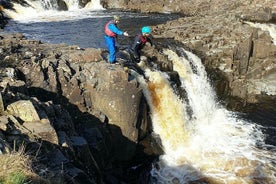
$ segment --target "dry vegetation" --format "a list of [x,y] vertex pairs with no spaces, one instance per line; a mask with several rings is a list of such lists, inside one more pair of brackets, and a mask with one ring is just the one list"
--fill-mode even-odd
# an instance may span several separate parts
[[11,184],[36,183],[44,184],[48,183],[50,182],[48,182],[33,172],[31,165],[32,165],[32,161],[28,155],[24,153],[24,150],[23,145],[18,151],[14,151],[10,153],[4,154],[0,154],[0,184]]

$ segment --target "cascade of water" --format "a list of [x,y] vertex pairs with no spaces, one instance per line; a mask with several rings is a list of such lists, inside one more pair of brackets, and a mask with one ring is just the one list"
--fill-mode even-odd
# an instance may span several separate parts
[[43,6],[42,6],[40,1],[26,1],[26,4],[30,5],[28,6],[22,6],[22,5],[17,3],[13,3],[13,9],[15,10],[4,9],[4,11],[7,15],[9,18],[17,20],[18,19],[22,19],[22,17],[30,17],[34,15],[37,15],[38,12],[44,11],[44,10]]
[[180,99],[174,92],[165,74],[159,71],[155,71],[145,70],[145,74],[149,79],[148,83],[142,81],[144,92],[150,106],[154,132],[160,136],[165,154],[160,157],[160,160],[152,170],[152,177],[156,179],[156,183],[187,183],[191,182],[204,183],[234,183],[239,184],[244,183],[248,184],[259,183],[271,184],[276,182],[275,156],[275,152],[265,150],[264,136],[260,129],[260,127],[253,123],[247,122],[236,117],[234,113],[228,111],[217,104],[214,92],[209,82],[204,68],[199,58],[191,53],[184,51],[185,55],[179,56],[174,52],[170,50],[164,50],[164,52],[173,62],[174,68],[179,74],[182,86],[187,92],[189,104],[193,110],[193,119],[188,121],[186,112],[187,106],[186,102]]
[[79,9],[79,0],[65,0],[65,2],[69,10],[74,10]]
[[79,18],[84,16],[87,15],[87,12],[82,13],[82,11],[101,10],[105,9],[101,6],[100,1],[101,0],[92,0],[84,7],[86,8],[80,8],[79,5],[79,0],[66,0],[64,1],[67,6],[69,11],[58,11],[58,1],[56,0],[44,0],[38,1],[26,0],[26,4],[30,5],[28,6],[21,6],[23,5],[17,3],[13,3],[13,6],[14,10],[10,10],[6,9],[4,11],[11,19],[22,22],[29,22],[36,21],[40,22],[45,21],[57,21],[61,20],[70,19],[68,20]]
[[93,0],[89,2],[88,2],[86,6],[84,7],[87,9],[99,10],[103,10],[104,9],[102,5],[100,4],[100,0]]
[[257,23],[248,22],[244,22],[253,27],[259,28],[265,31],[267,31],[271,34],[270,35],[272,38],[273,43],[276,45],[276,25],[274,24]]
[[41,0],[42,7],[47,10],[50,10],[48,9],[54,10],[58,9],[58,5],[56,0]]

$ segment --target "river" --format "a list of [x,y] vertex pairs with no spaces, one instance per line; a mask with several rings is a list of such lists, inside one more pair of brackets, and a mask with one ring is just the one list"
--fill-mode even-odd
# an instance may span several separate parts
[[[72,45],[77,45],[83,48],[93,47],[96,48],[106,48],[104,40],[104,27],[107,22],[112,19],[114,15],[119,15],[121,18],[120,24],[118,25],[120,29],[128,32],[131,37],[119,37],[118,46],[131,44],[135,35],[141,30],[142,26],[149,26],[159,24],[179,16],[175,15],[168,15],[156,14],[152,15],[129,12],[123,12],[106,10],[98,8],[100,9],[81,9],[59,12],[61,11],[50,10],[33,13],[33,16],[28,16],[13,14],[14,19],[9,22],[5,29],[6,32],[18,32],[22,33],[30,39],[40,40],[45,43],[64,43]],[[24,12],[24,7],[22,7],[20,12]]]

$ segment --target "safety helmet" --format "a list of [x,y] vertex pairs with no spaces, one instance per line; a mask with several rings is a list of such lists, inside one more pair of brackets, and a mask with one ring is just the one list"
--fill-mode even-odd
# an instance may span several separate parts
[[150,34],[151,32],[151,30],[149,26],[144,26],[146,27],[142,27],[142,33]]
[[114,21],[119,21],[120,19],[121,18],[117,15],[114,15]]

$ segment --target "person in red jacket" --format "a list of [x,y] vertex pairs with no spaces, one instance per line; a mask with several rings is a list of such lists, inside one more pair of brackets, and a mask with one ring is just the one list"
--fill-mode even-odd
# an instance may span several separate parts
[[143,27],[142,27],[141,31],[142,32],[137,35],[136,35],[133,43],[131,47],[131,49],[133,53],[133,56],[136,63],[140,62],[141,51],[144,47],[147,42],[148,42],[152,45],[151,46],[153,45],[151,39],[150,40],[149,36],[151,32],[151,30],[149,26],[145,26]]
[[127,32],[125,31],[120,30],[117,26],[119,24],[120,18],[119,16],[115,15],[114,18],[114,20],[109,21],[105,26],[105,37],[104,35],[105,40],[109,53],[109,63],[114,64],[112,63],[116,63],[116,51],[115,40],[118,34],[119,35],[129,36]]

